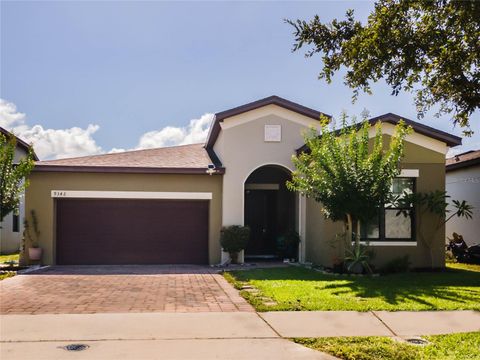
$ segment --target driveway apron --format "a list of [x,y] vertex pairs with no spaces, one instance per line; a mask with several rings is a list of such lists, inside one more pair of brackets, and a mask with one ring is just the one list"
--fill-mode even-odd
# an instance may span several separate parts
[[56,266],[28,274],[16,276],[0,282],[0,314],[77,314],[100,313],[154,312],[235,312],[240,311],[253,312],[252,308],[224,278],[213,269],[203,266],[145,266]]

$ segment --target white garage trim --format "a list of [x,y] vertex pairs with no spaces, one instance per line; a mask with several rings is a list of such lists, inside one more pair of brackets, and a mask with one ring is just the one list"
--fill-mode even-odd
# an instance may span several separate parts
[[51,190],[51,198],[94,198],[117,199],[184,199],[207,200],[212,200],[212,192],[157,192],[135,191],[83,191],[61,190]]

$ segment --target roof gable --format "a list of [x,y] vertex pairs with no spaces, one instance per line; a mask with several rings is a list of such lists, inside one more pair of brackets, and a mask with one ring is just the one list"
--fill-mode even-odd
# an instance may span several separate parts
[[[415,132],[444,143],[448,146],[452,147],[463,144],[461,137],[456,136],[411,120],[392,113],[388,113],[369,119],[368,121],[372,126],[379,121],[396,125],[402,120],[408,125],[411,126],[414,131]],[[304,145],[298,149],[297,148],[297,153],[302,152],[308,150],[306,145]],[[354,126],[360,127],[362,123],[359,123]]]
[[393,113],[389,113],[372,118],[368,120],[372,125],[379,121],[390,123],[396,125],[401,119],[408,125],[412,127],[415,132],[443,142],[452,147],[463,144],[461,137],[456,136],[440,130],[434,128],[397,115]]
[[224,119],[228,118],[269,105],[275,105],[311,118],[319,121],[321,116],[331,117],[331,116],[310,108],[304,106],[274,95],[269,97],[220,112],[216,113],[206,142],[206,149],[212,149],[221,129],[220,123],[224,121]]
[[[0,133],[6,136],[6,137],[15,136],[17,144],[17,147],[21,148],[26,152],[28,153],[29,150],[32,146],[27,143],[23,140],[16,136],[12,133],[1,127],[0,128]],[[39,159],[35,153],[34,151],[33,153],[33,157],[35,161],[38,161]]]

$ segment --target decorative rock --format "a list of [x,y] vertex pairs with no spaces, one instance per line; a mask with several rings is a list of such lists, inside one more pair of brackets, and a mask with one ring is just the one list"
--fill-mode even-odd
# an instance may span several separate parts
[[254,289],[254,287],[250,285],[244,285],[240,288],[243,290],[250,289]]
[[278,305],[278,303],[274,301],[270,301],[268,302],[264,302],[264,305],[267,306],[274,306]]

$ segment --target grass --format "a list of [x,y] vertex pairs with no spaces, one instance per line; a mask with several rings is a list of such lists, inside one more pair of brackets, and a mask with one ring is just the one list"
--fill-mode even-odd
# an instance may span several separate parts
[[15,254],[4,255],[0,255],[0,264],[3,263],[9,262],[10,261],[14,261],[18,262],[19,260],[19,253],[13,253]]
[[451,262],[453,263],[447,263],[446,266],[447,268],[452,269],[467,270],[469,271],[480,272],[480,265],[472,264],[459,263],[455,263]]
[[320,351],[325,352],[344,360],[409,360],[413,359],[424,360],[437,360],[446,359],[453,360],[480,359],[480,333],[465,333],[430,336],[422,337],[431,343],[425,346],[416,346],[401,342],[385,337],[353,337],[331,338],[301,339],[294,339],[295,342]]
[[[344,275],[327,275],[306,268],[294,267],[233,271],[225,274],[225,278],[238,289],[247,284],[256,288],[259,292],[249,292],[241,289],[240,294],[245,298],[259,311],[300,310],[348,310],[359,311],[382,310],[392,311],[409,310],[413,311],[426,310],[456,310],[463,309],[480,310],[480,266],[453,264],[444,272],[426,272],[394,274],[377,277],[355,277]],[[266,299],[270,299],[274,301],[271,305],[265,305]]]
[[[4,255],[0,255],[0,264],[7,263],[7,262],[16,261],[18,264],[19,259],[19,255],[20,254],[16,253],[14,254]],[[15,276],[16,272],[12,271],[1,271],[0,274],[0,281],[5,279],[11,277]]]
[[4,272],[0,272],[0,281],[5,279],[11,277],[15,276],[16,273],[12,271],[8,271]]

